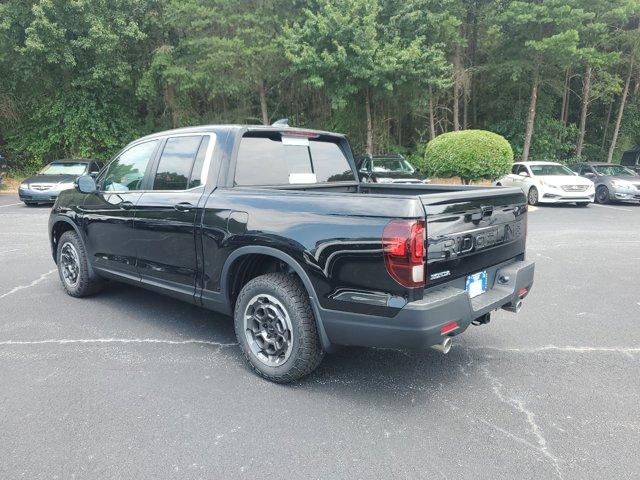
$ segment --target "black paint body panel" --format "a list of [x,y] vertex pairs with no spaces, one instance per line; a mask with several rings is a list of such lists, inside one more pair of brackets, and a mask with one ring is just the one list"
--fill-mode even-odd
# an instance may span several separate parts
[[[322,324],[324,316],[331,319],[335,333],[344,330],[334,324],[342,311],[352,321],[353,315],[393,319],[402,311],[425,300],[425,288],[405,288],[390,278],[384,263],[381,238],[385,226],[393,219],[426,219],[428,256],[426,280],[426,293],[483,269],[524,260],[526,221],[526,200],[519,190],[477,186],[360,184],[355,181],[323,185],[237,187],[233,185],[237,147],[244,131],[272,130],[284,127],[208,126],[160,133],[146,138],[165,138],[175,134],[215,133],[216,140],[206,184],[194,190],[175,192],[144,190],[139,192],[82,194],[75,190],[62,192],[49,217],[54,258],[56,233],[61,228],[75,228],[85,242],[92,266],[97,273],[131,282],[228,314],[232,313],[233,299],[232,283],[234,267],[244,255],[270,255],[298,274],[309,292],[325,348],[330,343],[342,343],[340,338],[328,338]],[[343,136],[319,131],[320,135],[334,136],[350,163],[356,179],[357,173],[349,145]],[[150,186],[147,178],[142,185]]]

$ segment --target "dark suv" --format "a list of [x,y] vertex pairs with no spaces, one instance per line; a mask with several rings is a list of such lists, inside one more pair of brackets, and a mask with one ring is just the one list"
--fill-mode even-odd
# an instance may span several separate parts
[[357,165],[360,178],[363,182],[380,183],[429,183],[429,181],[419,174],[415,168],[401,155],[394,154],[372,155],[366,154],[357,158]]

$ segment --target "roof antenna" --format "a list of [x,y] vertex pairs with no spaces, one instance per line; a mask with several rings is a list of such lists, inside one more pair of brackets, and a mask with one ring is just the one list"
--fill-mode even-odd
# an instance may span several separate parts
[[288,118],[283,118],[276,121],[271,125],[274,126],[284,126],[288,127],[289,125]]

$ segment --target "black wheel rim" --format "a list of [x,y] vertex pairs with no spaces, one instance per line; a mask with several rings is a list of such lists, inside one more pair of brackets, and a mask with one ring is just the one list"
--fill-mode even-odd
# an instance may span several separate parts
[[600,188],[597,192],[597,199],[599,203],[603,203],[606,202],[608,196],[606,191],[604,188]]
[[67,242],[61,247],[61,251],[59,263],[59,267],[61,270],[64,282],[71,287],[75,287],[78,283],[80,275],[80,265],[78,253],[73,244]]
[[293,343],[292,324],[286,309],[279,300],[269,294],[261,294],[255,296],[249,301],[245,310],[243,319],[245,336],[249,347],[254,356],[262,363],[271,367],[282,365],[287,361],[291,354]]

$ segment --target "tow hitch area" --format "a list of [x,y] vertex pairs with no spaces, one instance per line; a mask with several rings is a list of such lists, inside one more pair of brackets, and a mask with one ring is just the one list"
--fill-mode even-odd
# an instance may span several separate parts
[[490,321],[490,312],[489,312],[473,320],[472,323],[473,325],[478,326],[488,324]]

